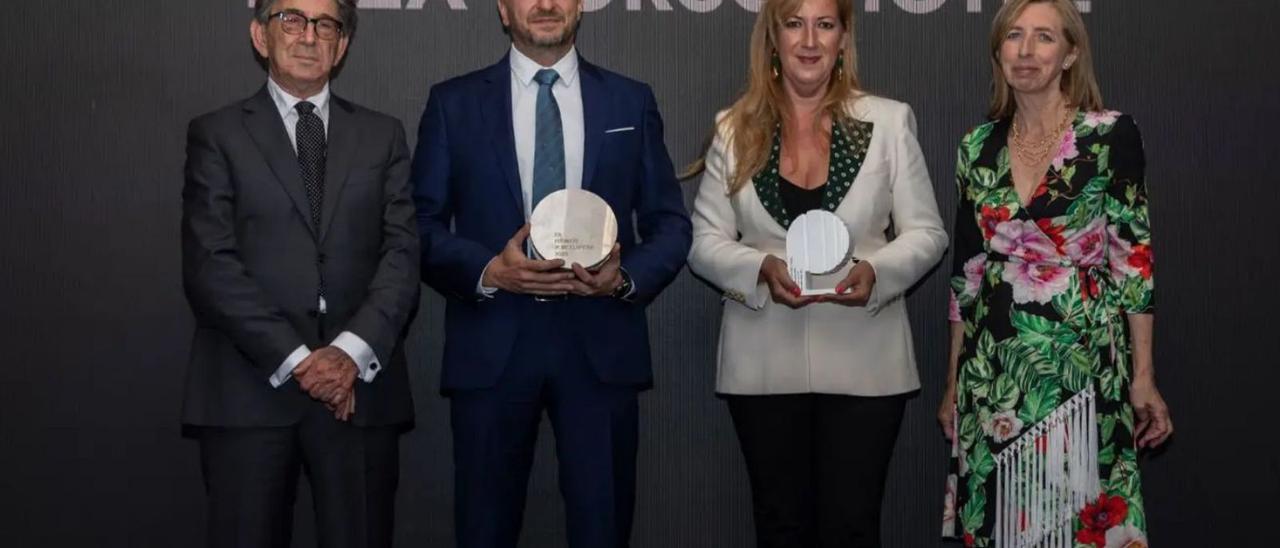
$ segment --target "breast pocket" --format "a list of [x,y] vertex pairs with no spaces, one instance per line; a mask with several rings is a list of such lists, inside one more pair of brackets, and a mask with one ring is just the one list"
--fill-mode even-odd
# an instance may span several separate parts
[[615,124],[609,126],[603,133],[602,137],[605,149],[616,148],[638,147],[640,143],[639,140],[639,130],[638,126],[630,124]]
[[601,143],[596,171],[597,174],[605,174],[619,183],[624,182],[620,178],[629,177],[634,173],[639,173],[642,144],[639,129],[637,125],[626,123],[610,124],[600,137]]

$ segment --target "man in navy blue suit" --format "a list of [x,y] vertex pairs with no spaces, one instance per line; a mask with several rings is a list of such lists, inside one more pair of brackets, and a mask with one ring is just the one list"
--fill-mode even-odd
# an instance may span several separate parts
[[[492,66],[434,86],[422,117],[412,176],[421,237],[423,281],[447,297],[442,389],[450,399],[454,442],[456,535],[460,547],[513,547],[517,545],[538,426],[545,410],[555,432],[569,547],[624,547],[629,543],[634,502],[638,420],[637,394],[653,384],[644,307],[678,275],[692,242],[690,223],[663,139],[662,123],[650,87],[584,62],[573,45],[582,10],[581,0],[498,0],[499,15],[513,42],[508,55]],[[601,196],[619,219],[619,243],[606,263],[592,272],[557,260],[531,260],[525,253],[529,214],[543,196],[563,188],[581,188]]]

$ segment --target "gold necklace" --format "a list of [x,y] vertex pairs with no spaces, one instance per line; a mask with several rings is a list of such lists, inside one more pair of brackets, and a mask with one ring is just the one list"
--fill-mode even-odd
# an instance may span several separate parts
[[1014,151],[1023,162],[1030,165],[1039,165],[1052,154],[1056,151],[1056,147],[1061,144],[1062,137],[1074,117],[1072,111],[1068,110],[1064,114],[1061,121],[1056,128],[1039,139],[1028,142],[1022,134],[1016,120],[1011,121],[1012,126],[1011,141]]

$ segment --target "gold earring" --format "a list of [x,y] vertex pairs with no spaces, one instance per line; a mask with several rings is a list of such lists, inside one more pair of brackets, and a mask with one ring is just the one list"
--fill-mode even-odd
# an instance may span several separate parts
[[781,74],[780,71],[780,59],[777,54],[776,50],[774,50],[771,57],[771,68],[773,77],[775,80],[780,79]]

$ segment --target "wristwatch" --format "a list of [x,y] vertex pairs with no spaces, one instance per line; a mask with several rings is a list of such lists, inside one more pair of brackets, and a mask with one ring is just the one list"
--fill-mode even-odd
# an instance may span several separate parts
[[625,270],[620,270],[620,275],[623,282],[612,292],[612,297],[620,299],[626,298],[632,291],[634,286],[631,278]]

